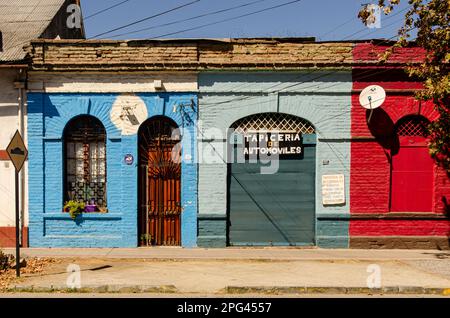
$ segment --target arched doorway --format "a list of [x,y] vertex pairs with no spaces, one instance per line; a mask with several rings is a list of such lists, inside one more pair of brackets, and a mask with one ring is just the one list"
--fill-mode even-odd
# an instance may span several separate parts
[[401,118],[396,125],[396,138],[398,138],[399,145],[398,152],[392,156],[392,176],[391,199],[391,212],[425,212],[432,211],[433,185],[433,171],[434,163],[429,153],[427,145],[427,131],[426,127],[430,122],[422,116],[412,115]]
[[[244,154],[245,160],[238,161],[237,157],[239,142],[234,144],[233,159],[228,165],[228,244],[234,246],[282,246],[315,245],[315,182],[316,160],[316,140],[315,129],[311,123],[299,117],[278,113],[262,113],[243,118],[234,123],[231,127],[244,145]],[[270,173],[262,173],[261,167],[268,164],[258,160],[251,160],[250,155],[256,148],[251,148],[250,142],[254,138],[261,140],[265,139],[271,142],[264,152],[275,151],[278,157],[278,163],[277,170]],[[259,156],[265,146],[261,146],[255,151],[260,151]]]
[[148,120],[141,125],[139,132],[139,200],[139,246],[160,245],[175,246],[181,245],[181,158],[180,135],[176,123],[167,117],[158,116]]

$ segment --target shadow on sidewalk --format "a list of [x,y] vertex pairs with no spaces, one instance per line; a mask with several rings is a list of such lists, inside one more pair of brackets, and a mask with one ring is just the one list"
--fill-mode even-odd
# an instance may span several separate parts
[[[106,269],[114,267],[111,265],[105,265],[101,266],[92,268],[88,268],[80,270],[80,272],[97,271],[103,270]],[[66,271],[60,271],[62,272],[48,273],[41,273],[38,275],[32,275],[27,277],[35,277],[39,276],[40,277],[44,276],[48,276],[66,274],[71,273]]]

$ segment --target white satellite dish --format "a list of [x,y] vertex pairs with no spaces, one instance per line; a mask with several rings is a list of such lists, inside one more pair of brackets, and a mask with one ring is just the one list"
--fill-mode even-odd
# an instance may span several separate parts
[[377,108],[381,106],[384,102],[386,98],[386,93],[384,89],[380,86],[376,85],[371,85],[362,90],[360,94],[359,99],[361,106],[367,109],[372,110]]

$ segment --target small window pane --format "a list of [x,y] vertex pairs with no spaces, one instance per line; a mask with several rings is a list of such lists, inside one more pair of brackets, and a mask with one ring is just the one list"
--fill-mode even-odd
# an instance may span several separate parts
[[83,158],[83,146],[85,146],[81,143],[76,143],[75,146],[75,157],[78,158]]
[[67,158],[75,158],[75,144],[73,143],[68,143],[66,148],[67,154]]

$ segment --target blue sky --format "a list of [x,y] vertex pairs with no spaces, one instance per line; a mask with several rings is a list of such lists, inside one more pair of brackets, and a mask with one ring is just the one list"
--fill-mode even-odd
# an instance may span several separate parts
[[[370,29],[364,26],[357,18],[357,13],[363,3],[375,3],[375,0],[304,0],[260,13],[229,21],[204,27],[202,25],[213,23],[289,2],[294,0],[235,0],[201,0],[171,12],[113,32],[101,35],[105,32],[194,1],[195,0],[129,0],[117,7],[92,17],[88,17],[101,10],[120,3],[125,0],[81,0],[85,22],[85,26],[88,38],[138,39],[164,37],[169,38],[217,38],[240,37],[293,37],[314,36],[319,40],[340,40],[382,38],[392,38],[401,24],[407,7],[407,0],[402,0],[400,6],[388,16],[382,16],[380,29]],[[161,24],[170,23],[204,14],[253,2],[257,3],[237,9],[184,22],[161,27]],[[134,32],[145,28],[152,28],[144,31]],[[196,30],[184,31],[191,28]]]

